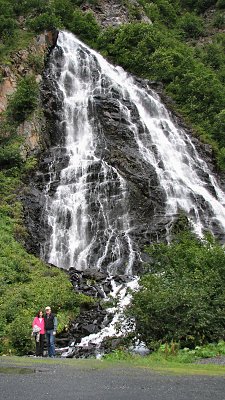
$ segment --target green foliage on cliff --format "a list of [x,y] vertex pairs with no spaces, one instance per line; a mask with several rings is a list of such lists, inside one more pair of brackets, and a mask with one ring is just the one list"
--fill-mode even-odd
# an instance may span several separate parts
[[[225,6],[223,0],[173,0],[139,0],[136,6],[125,0],[121,1],[121,7],[127,7],[131,23],[112,28],[101,29],[90,7],[98,7],[98,1],[66,0],[36,0],[26,1],[0,0],[0,32],[2,36],[0,44],[0,54],[11,48],[21,35],[17,32],[23,32],[22,36],[32,31],[39,33],[46,29],[67,29],[77,35],[91,46],[95,47],[111,60],[133,73],[151,80],[155,80],[163,82],[166,92],[173,98],[175,107],[193,127],[202,140],[212,144],[220,168],[225,169],[224,151],[223,124],[220,117],[225,107],[225,39],[218,29],[225,29]],[[141,18],[141,10],[151,20],[152,24],[140,22]]]
[[[27,253],[24,247],[24,243],[26,236],[26,231],[22,223],[22,210],[20,202],[17,199],[17,192],[22,190],[21,173],[27,170],[26,166],[20,160],[20,167],[13,166],[9,164],[2,169],[0,173],[0,228],[1,232],[0,245],[0,354],[7,353],[24,354],[33,349],[34,344],[31,338],[31,327],[32,321],[38,310],[50,304],[53,310],[57,313],[59,321],[59,332],[64,329],[69,322],[71,318],[75,318],[79,313],[79,308],[81,304],[91,302],[92,299],[83,295],[79,295],[74,292],[67,275],[64,271],[57,268],[51,268],[32,255]],[[17,148],[18,159],[19,157],[19,149]]]
[[10,99],[8,104],[7,111],[7,117],[8,121],[12,124],[14,123],[18,124],[22,122],[29,117],[29,115],[33,112],[36,107],[38,103],[38,99],[39,89],[37,84],[33,75],[27,75],[18,82],[17,89]]
[[[114,28],[108,28],[101,33],[98,39],[98,48],[109,58],[135,74],[149,79],[163,82],[166,91],[175,101],[175,106],[192,125],[203,140],[209,141],[219,155],[219,149],[225,146],[222,133],[223,125],[219,117],[225,108],[224,67],[225,63],[224,38],[219,34],[215,35],[212,43],[199,46],[194,43],[185,43],[186,38],[196,38],[204,34],[204,27],[201,19],[195,14],[185,13],[171,29],[158,20],[151,25],[144,23],[136,23]],[[220,163],[221,168],[225,166]]]
[[176,342],[182,347],[194,348],[198,345],[216,341],[224,337],[225,315],[225,257],[224,248],[210,238],[201,241],[188,233],[182,233],[170,245],[162,244],[154,244],[146,250],[152,262],[147,266],[148,273],[141,278],[139,291],[134,293],[133,302],[130,312],[135,317],[139,336],[152,348],[157,348],[162,343]]
[[[10,54],[28,45],[32,37],[46,29],[67,29],[98,50],[109,59],[135,74],[149,79],[163,82],[165,90],[174,100],[174,106],[195,129],[202,139],[211,143],[216,153],[219,168],[225,169],[225,39],[221,29],[225,29],[225,0],[139,0],[140,9],[126,0],[120,1],[129,11],[130,23],[116,27],[100,28],[89,6],[98,5],[98,0],[83,1],[79,0],[0,0],[0,57],[5,65],[12,63]],[[91,300],[74,293],[65,273],[57,269],[52,269],[24,250],[26,232],[23,226],[21,206],[16,197],[22,187],[22,177],[34,163],[24,162],[20,152],[21,139],[16,134],[16,127],[32,115],[38,100],[38,87],[33,76],[22,77],[18,83],[17,90],[10,100],[5,122],[0,131],[0,185],[0,225],[2,234],[0,241],[0,353],[10,351],[24,354],[31,349],[30,328],[32,319],[38,308],[50,304],[59,315],[62,329],[71,317],[77,315],[80,303]],[[136,316],[139,335],[153,347],[162,341],[176,340],[191,346],[223,337],[224,315],[224,274],[222,268],[224,261],[223,249],[215,243],[206,240],[202,243],[191,237],[183,237],[169,246],[161,245],[152,246],[148,251],[154,261],[148,274],[143,277],[141,290],[134,297],[132,313]],[[40,74],[40,60],[34,55],[30,62]],[[141,14],[143,10],[153,24],[140,22]],[[209,18],[209,6],[214,18]]]

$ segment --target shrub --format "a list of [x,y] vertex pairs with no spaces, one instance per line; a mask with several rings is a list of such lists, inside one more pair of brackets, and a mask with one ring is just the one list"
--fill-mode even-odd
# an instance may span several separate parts
[[146,250],[152,261],[148,267],[150,272],[141,279],[141,286],[139,292],[134,293],[132,306],[130,312],[136,319],[137,332],[142,340],[146,342],[151,348],[158,347],[161,342],[178,342],[183,347],[190,347],[218,340],[224,336],[225,312],[225,297],[224,293],[225,287],[225,256],[224,249],[210,238],[201,241],[190,234],[182,233],[171,245],[161,244],[154,244]]
[[87,42],[91,45],[94,45],[100,32],[100,27],[96,20],[95,19],[94,14],[91,12],[84,12],[80,11],[82,10],[76,9],[73,13],[71,21],[67,24],[67,28],[76,35],[77,35],[83,40]]
[[217,70],[221,67],[224,66],[225,61],[225,57],[222,44],[218,43],[211,43],[213,44],[208,44],[204,46],[203,50],[202,59],[204,62],[206,64]]
[[225,147],[225,109],[224,109],[215,117],[215,121],[213,126],[213,130],[215,138],[216,138],[222,147]]
[[204,23],[203,19],[192,13],[185,13],[184,15],[180,17],[178,25],[177,25],[181,32],[182,36],[186,39],[193,38],[191,39],[196,39],[203,35],[205,30]]
[[20,147],[20,141],[10,141],[2,147],[0,147],[0,166],[4,168],[12,166],[20,165],[22,161],[19,149]]
[[164,25],[173,26],[176,21],[177,16],[173,5],[168,1],[166,0],[157,0],[156,3],[160,13],[160,20],[166,24]]
[[28,19],[26,24],[28,28],[32,29],[33,30],[38,33],[42,32],[45,30],[53,30],[57,28],[61,28],[62,26],[61,19],[58,17],[53,13],[46,12],[31,19]]
[[0,16],[0,34],[3,38],[12,36],[13,35],[15,30],[17,27],[17,21],[12,18],[8,17]]
[[54,13],[56,17],[60,20],[65,27],[69,26],[68,25],[71,21],[73,17],[74,7],[71,2],[70,0],[64,0],[63,2],[60,0],[54,0],[51,5],[52,9],[54,9]]
[[196,10],[198,12],[202,12],[206,11],[209,7],[215,5],[217,0],[180,0],[181,2],[182,7],[186,7],[192,10]]
[[35,80],[35,77],[29,75],[19,81],[16,92],[11,96],[8,106],[7,111],[7,117],[10,122],[20,123],[24,121],[34,110],[37,105],[38,99],[38,85]]
[[196,63],[193,68],[184,73],[183,77],[179,77],[169,84],[167,88],[168,92],[172,94],[174,99],[182,106],[182,111],[187,115],[188,115],[193,124],[201,124],[202,128],[209,132],[212,132],[212,123],[216,114],[220,112],[225,106],[225,91],[222,84],[212,70],[211,70],[200,63]]
[[149,61],[149,69],[151,72],[153,79],[155,79],[164,82],[171,82],[176,78],[183,75],[191,66],[193,62],[190,52],[189,54],[184,47],[179,46],[175,49],[171,48],[158,48],[152,55]]
[[44,11],[48,6],[48,1],[44,0],[28,0],[30,1],[24,0],[20,0],[18,1],[13,1],[13,5],[14,11],[17,15],[26,15],[30,13],[36,11],[34,12],[40,13]]
[[224,9],[225,7],[225,0],[218,0],[216,3],[216,7],[219,9]]
[[225,169],[225,147],[221,147],[218,152],[217,157],[217,162],[218,166],[220,169],[220,170],[224,171]]
[[13,6],[9,1],[5,0],[0,0],[0,16],[9,17],[13,17],[14,15]]
[[214,16],[212,21],[212,25],[217,28],[219,28],[219,29],[224,27],[225,25],[225,14],[220,12],[216,12]]

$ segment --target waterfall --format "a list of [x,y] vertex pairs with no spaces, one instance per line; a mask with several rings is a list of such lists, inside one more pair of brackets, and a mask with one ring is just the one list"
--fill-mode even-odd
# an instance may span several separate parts
[[[133,166],[127,166],[126,152],[140,170],[137,180],[141,184],[142,173],[149,177],[141,190],[144,194],[142,204],[151,196],[152,191],[150,171],[154,171],[156,185],[160,190],[163,203],[161,214],[172,219],[182,210],[187,215],[194,230],[201,237],[207,229],[213,232],[216,228],[223,236],[225,231],[225,196],[205,162],[200,156],[190,138],[182,128],[178,127],[156,93],[146,84],[146,88],[121,68],[111,65],[102,56],[85,45],[70,33],[60,31],[57,44],[50,57],[50,75],[55,81],[63,101],[60,124],[65,135],[65,148],[68,164],[61,170],[59,184],[53,194],[51,189],[52,180],[45,188],[45,214],[52,234],[47,239],[48,245],[42,248],[43,257],[50,263],[67,269],[71,267],[82,270],[91,267],[106,271],[112,275],[119,271],[132,276],[134,266],[141,258],[139,245],[135,239],[135,231],[142,225],[141,218],[135,219],[134,209],[130,205],[133,195],[137,190],[135,180],[130,178]],[[113,130],[109,140],[100,119],[108,116],[118,128],[117,137]],[[124,140],[124,156],[119,153],[118,136],[123,137],[125,124],[128,132]],[[101,102],[108,101],[112,106],[112,111],[104,109],[104,113],[97,109]],[[146,212],[144,219],[151,225],[150,215]],[[135,150],[135,155],[129,149],[129,140]],[[130,171],[130,177],[126,177],[126,169]],[[140,216],[140,204],[137,208]],[[54,182],[54,172],[51,178]]]

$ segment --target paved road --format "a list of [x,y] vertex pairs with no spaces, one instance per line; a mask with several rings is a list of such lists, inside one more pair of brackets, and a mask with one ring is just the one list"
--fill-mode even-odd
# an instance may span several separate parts
[[44,364],[39,362],[32,365],[15,366],[0,360],[0,400],[94,400],[225,400],[225,377],[191,376],[177,376],[161,374],[154,372],[144,368],[130,368],[110,366],[106,368],[101,368],[101,364],[88,365],[87,362],[74,363],[67,363],[66,360],[49,362]]

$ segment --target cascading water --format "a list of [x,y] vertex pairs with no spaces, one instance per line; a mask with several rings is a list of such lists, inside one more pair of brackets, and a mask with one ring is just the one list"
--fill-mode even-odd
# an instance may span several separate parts
[[[138,223],[129,215],[129,204],[131,195],[128,188],[128,182],[121,168],[115,166],[107,160],[108,145],[104,140],[104,129],[97,118],[96,110],[99,99],[112,99],[120,111],[120,121],[125,121],[136,153],[132,156],[147,169],[154,169],[161,192],[165,199],[164,206],[164,215],[174,217],[181,209],[187,214],[195,231],[201,236],[206,228],[213,231],[215,224],[224,234],[225,230],[225,220],[224,195],[205,163],[200,157],[190,139],[183,130],[176,127],[169,114],[156,93],[149,89],[145,90],[130,76],[120,68],[112,66],[101,56],[82,43],[70,33],[60,31],[56,47],[51,54],[51,78],[55,79],[59,92],[63,98],[63,108],[61,118],[61,125],[64,129],[66,154],[69,160],[68,165],[61,171],[59,186],[52,197],[49,192],[51,181],[45,189],[46,207],[45,213],[48,217],[48,225],[52,228],[48,246],[43,247],[43,256],[50,263],[60,267],[82,269],[92,267],[106,271],[111,275],[119,271],[132,276],[132,266],[140,256],[138,247],[132,234]],[[134,119],[128,103],[136,110]],[[148,191],[152,191],[150,181]],[[205,180],[201,178],[203,171]]]
[[[125,73],[122,68],[111,65],[100,55],[86,46],[70,33],[60,31],[56,47],[51,51],[49,67],[49,79],[53,80],[59,97],[62,101],[59,132],[63,134],[63,152],[59,144],[50,150],[54,155],[49,165],[48,180],[44,191],[45,205],[43,212],[45,223],[50,233],[42,247],[42,257],[51,264],[68,269],[83,270],[90,268],[102,271],[111,276],[117,274],[132,276],[136,274],[135,268],[141,261],[141,252],[143,245],[150,242],[151,234],[156,232],[156,240],[162,226],[166,232],[164,239],[169,233],[165,221],[173,221],[181,210],[186,214],[195,232],[202,237],[206,229],[218,234],[225,241],[225,196],[205,162],[200,156],[190,138],[173,120],[158,96],[149,86]],[[98,345],[105,336],[115,334],[115,325],[118,320],[118,312],[110,325],[101,332],[82,339],[81,346],[93,341]],[[119,314],[130,295],[127,287],[137,287],[137,280],[130,278],[130,283],[115,287],[112,296],[120,290]],[[59,174],[59,162],[63,157],[65,162]]]

